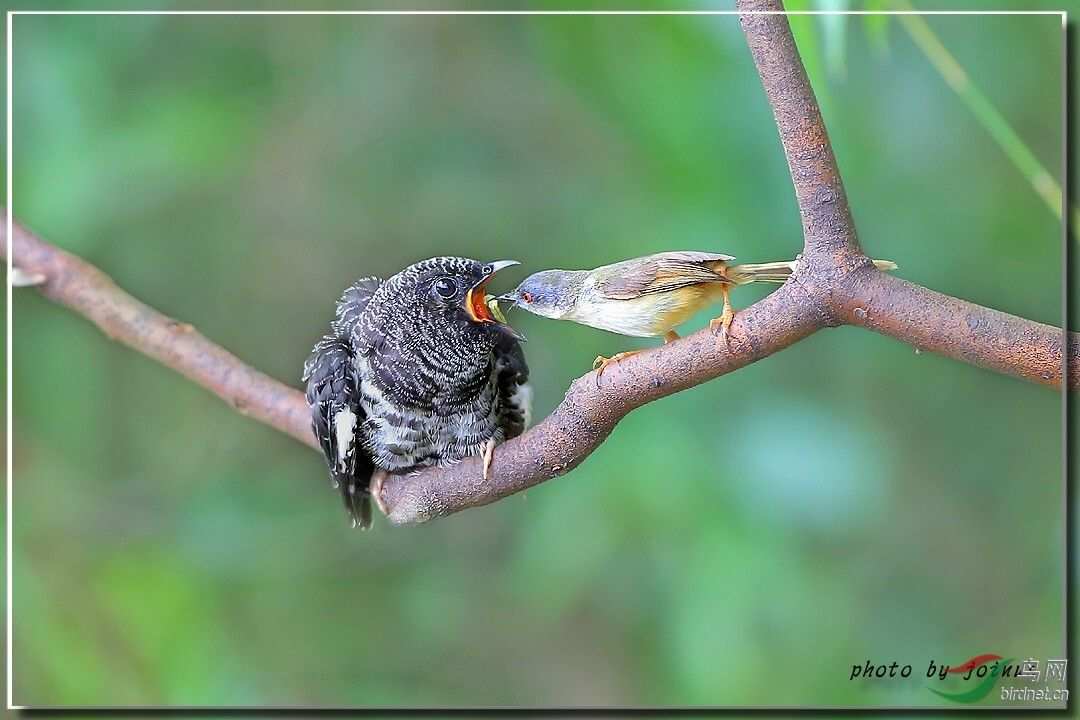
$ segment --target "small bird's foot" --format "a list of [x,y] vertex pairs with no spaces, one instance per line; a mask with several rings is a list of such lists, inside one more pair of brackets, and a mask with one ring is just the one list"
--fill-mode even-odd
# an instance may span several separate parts
[[674,330],[670,330],[663,336],[663,342],[666,344],[673,342],[681,338]]
[[600,386],[602,375],[607,366],[618,361],[639,353],[640,351],[628,351],[618,353],[609,358],[602,356],[597,356],[593,363],[593,369],[596,370],[596,386]]
[[734,311],[726,311],[720,317],[712,319],[709,324],[710,330],[714,333],[720,328],[720,336],[726,346],[730,348],[730,339],[729,330],[735,315]]
[[483,454],[483,478],[485,481],[489,479],[491,466],[493,459],[494,450],[496,445],[495,439],[491,437],[485,444]]
[[727,348],[730,349],[730,340],[729,329],[735,316],[735,312],[730,300],[729,292],[730,288],[726,285],[721,288],[723,299],[723,310],[720,317],[712,319],[709,324],[711,331],[715,333],[717,328],[720,327],[720,335]]
[[384,483],[388,476],[387,472],[378,468],[372,474],[369,487],[369,491],[373,502],[380,512],[385,516],[389,515],[388,510],[382,499],[382,492]]

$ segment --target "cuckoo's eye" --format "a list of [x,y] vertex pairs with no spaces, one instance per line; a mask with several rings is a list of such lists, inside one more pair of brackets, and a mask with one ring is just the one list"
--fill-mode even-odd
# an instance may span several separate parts
[[492,264],[487,264],[482,267],[482,272],[485,276],[490,275],[494,273],[494,268]]
[[439,297],[443,299],[451,299],[458,293],[458,285],[452,278],[446,277],[442,277],[435,281],[432,287],[434,293]]

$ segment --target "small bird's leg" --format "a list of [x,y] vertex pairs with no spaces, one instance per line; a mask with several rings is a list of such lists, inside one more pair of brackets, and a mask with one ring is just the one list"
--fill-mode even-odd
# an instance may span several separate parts
[[[602,374],[605,368],[610,364],[643,351],[636,350],[618,353],[610,358],[599,356],[594,360],[593,369],[597,371],[596,382],[599,387]],[[663,337],[663,342],[666,344],[681,338],[674,330],[669,330]]]
[[730,289],[727,285],[721,285],[721,291],[723,298],[723,310],[720,317],[710,320],[709,326],[711,331],[715,332],[718,325],[721,329],[721,336],[726,345],[730,346],[730,338],[728,332],[730,326],[735,316],[735,312],[731,303],[729,295]]
[[483,454],[483,478],[485,481],[489,479],[491,466],[496,442],[494,438],[490,438],[485,442]]
[[384,516],[388,516],[389,512],[382,499],[382,492],[384,483],[389,475],[385,470],[377,469],[372,474],[369,487],[370,494],[375,505]]
[[593,364],[593,369],[597,371],[596,378],[596,383],[599,387],[602,374],[607,366],[618,361],[637,354],[642,351],[636,350],[634,351],[627,351],[618,353],[609,358],[602,356],[597,356]]

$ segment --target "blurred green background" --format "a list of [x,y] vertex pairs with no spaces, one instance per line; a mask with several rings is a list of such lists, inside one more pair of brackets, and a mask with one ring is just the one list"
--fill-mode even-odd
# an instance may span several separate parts
[[[14,302],[15,702],[28,705],[942,705],[925,687],[926,662],[959,663],[978,653],[1060,658],[1064,643],[1062,396],[854,328],[831,329],[750,367],[634,412],[581,468],[526,494],[416,528],[352,531],[319,456],[292,440],[235,413],[205,391],[104,337],[82,319],[22,290]],[[735,17],[29,17],[14,20],[14,214],[43,237],[96,263],[132,294],[197,328],[260,369],[298,386],[301,363],[329,320],[340,290],[361,274],[387,275],[437,253],[522,260],[521,270],[587,267],[664,249],[714,249],[750,262],[792,258],[801,248],[800,220],[774,124]],[[899,262],[902,278],[1045,323],[1061,324],[1061,224],[897,23],[801,21],[798,28],[867,253]],[[1059,17],[930,17],[930,26],[1056,178],[1061,172],[1062,40]],[[525,334],[540,418],[595,356],[650,344],[522,314],[511,317]],[[848,681],[852,664],[912,663],[910,680]],[[741,308],[770,291],[752,286],[734,295]]]

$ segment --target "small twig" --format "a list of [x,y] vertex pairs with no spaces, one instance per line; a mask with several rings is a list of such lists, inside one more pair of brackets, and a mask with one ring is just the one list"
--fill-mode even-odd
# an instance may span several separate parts
[[45,282],[45,276],[39,273],[29,273],[17,267],[12,267],[10,279],[13,287],[30,287],[40,285]]

